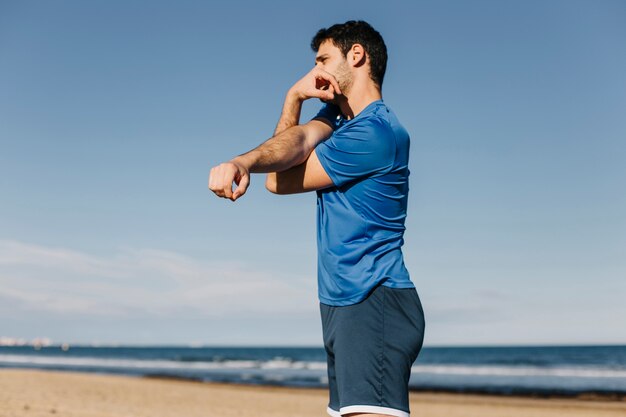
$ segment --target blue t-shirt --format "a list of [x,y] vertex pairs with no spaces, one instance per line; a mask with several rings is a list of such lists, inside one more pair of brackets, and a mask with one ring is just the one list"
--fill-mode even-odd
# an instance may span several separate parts
[[380,99],[371,103],[352,120],[343,118],[337,106],[326,104],[314,118],[324,118],[332,123],[334,131],[329,138],[318,145],[315,150],[321,164],[335,185],[317,192],[318,289],[320,302],[330,305],[343,306],[357,303],[365,299],[371,290],[379,284],[394,288],[414,288],[404,263],[402,252],[404,225],[407,211],[408,179],[409,136],[394,114]]

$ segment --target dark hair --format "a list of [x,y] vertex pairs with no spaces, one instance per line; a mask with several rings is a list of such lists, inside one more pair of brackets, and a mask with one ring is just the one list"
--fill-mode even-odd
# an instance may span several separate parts
[[363,46],[370,59],[370,78],[381,88],[386,70],[387,58],[387,51],[386,46],[382,37],[371,25],[364,21],[348,21],[342,24],[336,24],[326,29],[320,29],[311,41],[311,47],[316,53],[323,41],[331,40],[335,46],[339,48],[345,57],[353,45],[357,43]]

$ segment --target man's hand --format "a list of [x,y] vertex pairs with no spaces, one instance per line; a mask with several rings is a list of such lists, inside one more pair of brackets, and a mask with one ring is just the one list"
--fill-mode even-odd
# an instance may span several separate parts
[[310,72],[292,86],[290,90],[290,94],[294,94],[301,102],[311,98],[318,98],[322,100],[331,100],[335,98],[335,95],[341,95],[342,93],[338,83],[334,76],[320,68],[314,67]]
[[[250,173],[247,167],[235,160],[232,160],[212,168],[210,172],[208,188],[215,193],[218,197],[227,198],[234,201],[245,194],[250,182]],[[237,184],[237,188],[233,191],[233,183]]]

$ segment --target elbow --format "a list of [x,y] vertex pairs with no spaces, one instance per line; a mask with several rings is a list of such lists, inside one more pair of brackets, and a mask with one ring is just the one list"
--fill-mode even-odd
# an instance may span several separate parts
[[267,190],[274,194],[280,194],[278,193],[277,178],[276,173],[268,173],[266,177],[265,186]]
[[265,186],[267,190],[274,194],[280,195],[291,194],[289,188],[283,179],[279,181],[279,175],[275,172],[267,174],[266,179]]

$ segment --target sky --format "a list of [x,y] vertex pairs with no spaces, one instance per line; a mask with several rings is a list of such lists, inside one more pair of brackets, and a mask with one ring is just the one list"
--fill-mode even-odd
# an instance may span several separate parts
[[[236,202],[215,198],[206,186],[210,168],[250,149],[272,136],[288,88],[315,65],[309,42],[318,29],[353,19],[367,20],[383,35],[390,55],[382,95],[411,135],[409,208],[403,253],[427,316],[424,346],[592,344],[626,344],[626,2],[616,0],[434,1],[319,1],[314,4],[288,1],[67,1],[45,2],[0,0],[0,336],[23,338],[48,337],[58,343],[256,345],[322,346],[316,271],[315,193],[279,197],[264,190],[263,176],[254,176],[248,193]],[[308,121],[321,106],[320,101],[307,101],[300,121]]]

